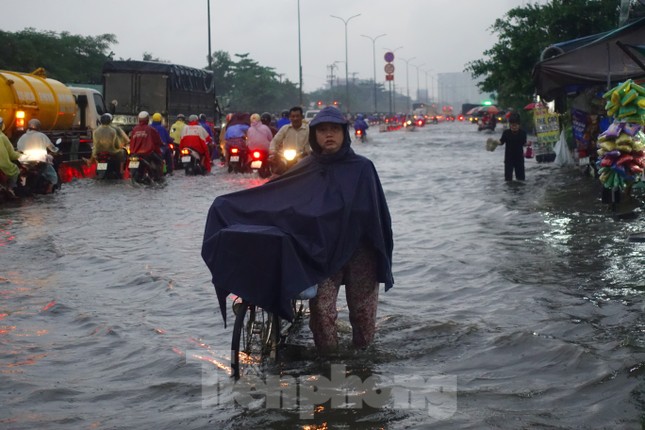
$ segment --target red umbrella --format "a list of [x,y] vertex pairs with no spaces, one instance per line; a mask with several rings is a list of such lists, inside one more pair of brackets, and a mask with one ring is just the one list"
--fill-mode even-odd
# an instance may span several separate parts
[[479,108],[480,110],[480,106],[476,106],[478,107],[475,107],[466,112],[466,115],[474,115],[478,110]]
[[533,102],[528,104],[522,109],[527,110],[532,110],[538,108],[543,107],[542,103],[538,102]]
[[496,106],[492,105],[488,106],[483,106],[479,108],[478,112],[483,113],[488,113],[495,114],[499,112],[500,111]]

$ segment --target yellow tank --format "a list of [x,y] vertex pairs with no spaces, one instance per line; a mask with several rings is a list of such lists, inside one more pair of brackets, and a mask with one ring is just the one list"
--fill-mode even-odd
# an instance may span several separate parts
[[77,109],[75,99],[70,89],[62,83],[53,79],[46,78],[44,69],[40,68],[31,73],[25,73],[0,70],[0,115],[5,123],[4,131],[10,138],[14,133],[23,131],[26,127],[28,121],[33,118],[40,119],[42,131],[57,130],[67,130],[72,128]]

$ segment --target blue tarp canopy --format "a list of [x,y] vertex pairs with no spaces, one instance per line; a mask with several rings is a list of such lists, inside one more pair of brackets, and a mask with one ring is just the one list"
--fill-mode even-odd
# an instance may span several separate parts
[[645,70],[640,66],[645,60],[645,18],[641,18],[620,28],[607,32],[555,44],[546,48],[542,55],[544,59],[536,64],[533,70],[533,78],[536,89],[536,93],[546,100],[552,100],[557,96],[566,92],[572,87],[598,85],[608,87],[628,79],[638,79],[645,78]]

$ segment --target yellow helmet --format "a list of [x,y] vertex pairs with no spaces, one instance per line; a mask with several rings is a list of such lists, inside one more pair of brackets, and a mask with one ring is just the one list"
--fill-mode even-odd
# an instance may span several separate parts
[[159,113],[154,113],[152,117],[152,121],[155,122],[162,122],[162,115]]

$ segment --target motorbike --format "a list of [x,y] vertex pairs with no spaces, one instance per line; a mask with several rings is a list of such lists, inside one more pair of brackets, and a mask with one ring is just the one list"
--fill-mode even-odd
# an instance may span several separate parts
[[201,156],[198,152],[191,148],[185,148],[181,149],[181,162],[184,169],[186,175],[203,175],[205,171],[201,161]]
[[268,161],[268,153],[266,150],[256,149],[251,151],[250,156],[250,168],[253,173],[257,172],[260,178],[268,178],[271,174],[271,172]]
[[178,143],[170,143],[169,142],[168,147],[171,152],[173,160],[173,164],[175,169],[179,169],[183,167],[182,164],[182,158],[183,156]]
[[228,151],[227,158],[228,172],[242,173],[246,173],[248,171],[247,160],[248,150],[246,144],[242,144],[235,142],[230,144]]
[[277,175],[281,175],[293,166],[302,158],[303,154],[298,152],[296,149],[284,149],[281,154],[271,161],[270,166],[271,173]]
[[121,170],[121,164],[120,160],[108,152],[99,152],[96,156],[97,161],[96,176],[97,179],[123,179],[123,173]]
[[[25,197],[37,194],[46,194],[53,193],[61,188],[61,181],[58,172],[58,159],[51,156],[46,149],[33,149],[25,151],[18,160],[20,167],[20,172],[15,192],[18,197]],[[51,182],[46,179],[45,171],[50,163],[53,167],[57,177],[57,183],[52,188]],[[59,138],[56,142],[57,147],[61,143],[62,139]]]
[[490,120],[486,121],[480,120],[478,124],[478,131],[485,131],[483,130],[495,131],[496,125],[495,121]]
[[154,158],[152,154],[130,154],[128,166],[130,172],[130,176],[133,184],[138,183],[147,185],[151,185],[155,182],[163,182],[163,174],[160,174],[159,170],[157,167],[158,163],[163,163],[163,161]]
[[366,142],[367,140],[367,136],[365,131],[361,129],[355,129],[355,136],[356,140],[362,142]]

